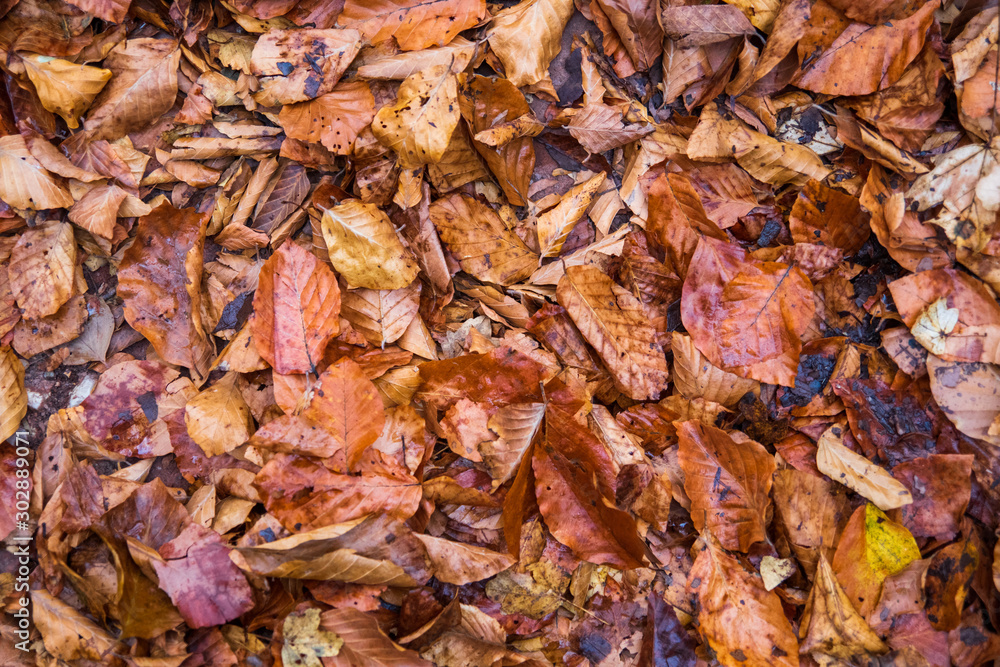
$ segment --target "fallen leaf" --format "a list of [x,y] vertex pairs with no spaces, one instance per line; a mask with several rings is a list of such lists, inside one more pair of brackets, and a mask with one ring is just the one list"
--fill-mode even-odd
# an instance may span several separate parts
[[327,344],[340,330],[338,317],[341,305],[341,297],[334,273],[313,255],[294,243],[284,243],[260,270],[260,284],[254,297],[253,341],[260,355],[279,373],[314,372]]
[[691,502],[691,518],[697,530],[711,530],[723,547],[732,550],[747,551],[751,545],[765,538],[765,521],[770,502],[771,477],[775,469],[773,459],[760,444],[749,440],[737,443],[722,430],[693,421],[676,422],[679,444],[678,458],[684,474],[684,489]]
[[913,498],[908,489],[890,474],[864,457],[852,451],[843,444],[843,429],[834,425],[819,438],[816,460],[818,469],[832,479],[850,488],[883,510],[895,509],[913,503]]
[[67,190],[55,180],[52,176],[29,151],[24,138],[17,134],[0,137],[0,167],[6,176],[0,184],[0,198],[5,203],[15,208],[36,210],[72,206],[73,198]]
[[801,647],[802,652],[816,653],[842,660],[863,659],[888,652],[889,648],[868,625],[864,618],[856,610],[844,589],[839,583],[827,558],[822,554],[819,560],[814,584],[802,616],[803,638]]
[[10,438],[18,430],[21,420],[26,416],[28,404],[24,380],[24,368],[9,347],[2,347],[0,351],[0,407],[0,435],[4,435],[3,440]]
[[668,374],[664,352],[657,341],[656,332],[647,323],[645,313],[640,302],[595,267],[568,267],[557,289],[558,300],[613,375],[620,390],[637,400],[655,399],[665,390]]
[[704,549],[700,551],[688,577],[688,590],[697,597],[699,604],[697,617],[704,637],[721,664],[731,667],[742,665],[794,665],[798,663],[799,645],[794,632],[783,611],[780,598],[772,591],[766,591],[758,575],[745,570],[737,560],[725,552],[713,538],[709,537]]
[[855,609],[864,617],[870,617],[870,612],[874,608],[886,577],[899,572],[912,562],[920,558],[920,552],[914,539],[906,528],[890,519],[880,510],[872,504],[867,504],[853,513],[845,528],[833,558],[832,565],[837,578]]
[[139,220],[137,241],[126,251],[118,272],[118,294],[125,302],[125,319],[138,331],[148,338],[157,352],[165,361],[189,368],[195,377],[201,379],[207,374],[213,352],[201,315],[201,285],[206,216],[192,209],[176,209],[165,202]]
[[344,642],[337,634],[320,628],[320,610],[315,608],[309,608],[302,612],[294,612],[285,617],[282,628],[284,640],[281,651],[283,664],[300,664],[306,667],[321,667],[322,663],[321,658],[337,656]]
[[757,262],[736,246],[702,236],[691,262],[692,269],[685,280],[681,304],[681,317],[698,350],[716,366],[746,378],[793,387],[801,349],[801,334],[805,331],[814,312],[811,284],[798,267],[772,262]]
[[393,38],[404,51],[412,51],[434,46],[443,46],[449,43],[461,32],[478,24],[487,14],[485,0],[435,0],[431,2],[420,2],[416,0],[378,0],[374,2],[355,0],[346,0],[338,20],[338,25],[357,29],[369,43],[377,44]]
[[573,3],[568,0],[525,0],[496,14],[488,30],[489,46],[503,64],[506,76],[512,85],[519,87],[537,84],[549,76],[548,67],[559,52],[563,32],[573,12]]
[[330,261],[337,272],[347,280],[349,286],[388,290],[404,288],[411,283],[420,270],[412,255],[402,244],[388,216],[375,205],[362,203],[357,200],[347,200],[324,211],[322,222],[323,236],[329,251]]
[[457,102],[457,79],[448,66],[435,66],[407,77],[400,86],[396,104],[384,107],[377,112],[372,123],[372,129],[377,139],[384,145],[396,151],[404,168],[412,168],[441,161],[459,121],[460,113]]
[[248,440],[252,432],[252,426],[250,410],[237,387],[237,374],[229,373],[220,380],[190,400],[185,407],[185,421],[189,435],[202,449],[208,456],[215,456],[233,450]]

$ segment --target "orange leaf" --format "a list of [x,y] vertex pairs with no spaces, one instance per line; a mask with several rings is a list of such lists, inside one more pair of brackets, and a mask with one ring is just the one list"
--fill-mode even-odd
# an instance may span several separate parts
[[355,469],[366,449],[377,440],[382,431],[385,419],[382,401],[375,386],[364,374],[360,366],[350,359],[343,358],[323,372],[315,389],[312,401],[301,416],[327,430],[346,452],[349,469]]
[[760,444],[745,438],[738,443],[723,431],[696,421],[675,422],[680,443],[678,456],[684,475],[684,489],[691,501],[690,511],[693,523],[698,530],[709,528],[725,548],[746,552],[752,544],[765,539],[766,516],[770,501],[771,478],[775,468],[774,460]]
[[634,519],[614,506],[614,474],[611,460],[605,448],[592,432],[576,423],[572,413],[560,406],[548,405],[542,437],[535,449],[532,465],[535,477],[535,491],[540,511],[549,529],[555,538],[572,549],[577,556],[594,563],[609,565],[620,569],[638,567],[642,564],[645,548],[636,531]]
[[315,372],[327,344],[339,331],[340,291],[331,268],[317,260],[315,256],[293,242],[285,242],[261,268],[258,288],[254,297],[254,313],[252,335],[260,355],[279,373]]
[[802,343],[801,337],[809,325],[815,310],[811,283],[798,267],[772,262],[761,262],[753,259],[737,245],[702,236],[692,258],[690,271],[684,283],[681,305],[681,318],[696,346],[714,365],[738,375],[773,384],[794,387]]

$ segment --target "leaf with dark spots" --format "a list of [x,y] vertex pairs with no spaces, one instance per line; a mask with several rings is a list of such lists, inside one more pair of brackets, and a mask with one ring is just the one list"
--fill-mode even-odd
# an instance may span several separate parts
[[692,667],[697,664],[697,657],[695,653],[696,643],[678,619],[674,608],[655,593],[651,593],[648,599],[649,610],[646,617],[646,623],[639,663],[639,667]]

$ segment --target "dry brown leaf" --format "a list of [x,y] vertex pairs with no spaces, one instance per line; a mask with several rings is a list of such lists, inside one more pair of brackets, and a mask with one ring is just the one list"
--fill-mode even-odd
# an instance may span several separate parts
[[575,9],[572,0],[525,0],[496,14],[488,31],[489,46],[503,64],[507,79],[516,87],[529,86],[549,78],[549,65],[559,53],[563,32]]
[[460,586],[489,578],[506,569],[515,563],[515,559],[509,555],[480,547],[431,536],[418,534],[417,538],[422,542],[427,551],[435,571],[435,577],[440,581]]
[[487,205],[467,195],[453,194],[430,204],[429,215],[442,240],[461,263],[463,270],[481,280],[507,285],[514,283],[527,277],[538,264],[539,257],[515,234],[506,228],[497,214]]
[[167,39],[139,38],[124,41],[115,47],[104,61],[104,65],[113,73],[111,80],[95,99],[85,122],[85,128],[94,132],[94,138],[116,138],[126,133],[143,127],[148,123],[160,118],[175,103],[178,87],[178,69],[181,53],[177,42]]
[[320,143],[335,155],[351,155],[358,133],[371,123],[375,114],[375,103],[368,84],[364,80],[339,84],[330,92],[305,102],[283,106],[277,118],[287,136],[307,142]]
[[250,63],[252,73],[260,78],[261,89],[253,98],[262,105],[273,106],[302,102],[332,92],[344,72],[357,54],[361,44],[361,36],[356,30],[320,29],[299,29],[289,30],[278,29],[265,32],[254,45]]
[[559,255],[567,238],[576,224],[585,214],[598,190],[604,184],[605,174],[599,173],[586,181],[578,184],[567,191],[556,205],[538,216],[536,223],[537,235],[542,257],[554,257]]
[[843,432],[841,427],[835,426],[827,430],[819,439],[816,460],[818,469],[832,479],[850,488],[884,510],[895,509],[912,503],[913,499],[908,489],[885,470],[843,445]]
[[420,303],[421,282],[415,281],[408,286],[394,290],[373,290],[365,288],[358,288],[343,293],[342,316],[373,345],[380,346],[395,342],[403,336],[410,324],[417,315]]
[[671,348],[673,353],[674,380],[677,390],[690,399],[701,398],[732,408],[747,393],[759,394],[760,386],[758,382],[727,372],[715,366],[700,353],[689,336],[673,331]]
[[129,195],[127,191],[113,183],[98,186],[89,191],[72,206],[68,213],[68,219],[96,236],[109,240],[113,239],[119,210]]
[[448,66],[436,66],[407,77],[399,87],[396,103],[381,108],[376,114],[371,126],[376,138],[384,145],[394,150],[399,156],[400,164],[405,168],[414,168],[430,163],[437,163],[442,159],[457,125],[460,115],[457,99],[457,78]]
[[10,288],[25,319],[36,319],[53,315],[68,301],[75,291],[75,278],[77,251],[72,225],[57,222],[24,231],[11,251],[8,269]]
[[429,2],[418,0],[347,0],[338,19],[338,25],[357,29],[369,43],[378,44],[393,38],[403,51],[421,50],[431,46],[446,46],[461,32],[476,25],[487,16],[485,0],[433,0]]
[[1,441],[9,438],[18,430],[21,420],[25,417],[28,405],[24,381],[24,367],[9,346],[0,348],[0,431]]
[[47,110],[60,115],[71,129],[76,129],[79,125],[78,119],[90,106],[94,99],[112,76],[111,70],[77,64],[69,61],[36,54],[24,54],[22,58],[25,65],[26,73],[34,85],[42,104]]
[[73,204],[73,198],[68,191],[55,180],[30,153],[23,137],[19,133],[0,137],[0,170],[5,175],[0,181],[0,199],[11,207],[36,210],[68,207]]
[[568,125],[569,132],[589,153],[600,153],[620,147],[653,132],[655,127],[647,123],[628,123],[619,109],[602,103],[593,103],[585,106],[573,115]]
[[572,266],[567,269],[557,288],[557,299],[611,372],[619,389],[635,400],[656,399],[667,388],[668,371],[664,353],[642,305],[631,293],[614,283],[605,273],[594,267]]
[[525,453],[533,441],[540,427],[545,411],[545,406],[541,403],[529,403],[505,406],[498,409],[489,419],[488,424],[489,428],[500,437],[495,440],[486,440],[478,444],[478,450],[484,465],[493,479],[492,485],[494,490],[513,477]]
[[209,456],[217,456],[235,449],[248,440],[251,434],[252,424],[250,410],[237,386],[238,374],[229,372],[223,378],[188,401],[185,407],[185,421],[189,435],[202,449]]
[[407,52],[388,54],[377,53],[371,54],[360,54],[356,63],[362,63],[358,68],[359,76],[368,79],[402,80],[422,70],[439,65],[449,65],[456,74],[465,70],[472,58],[475,51],[475,43],[458,36],[449,45]]
[[347,282],[350,287],[362,287],[377,290],[391,290],[403,288],[410,284],[419,272],[419,268],[411,253],[403,246],[389,217],[375,205],[362,203],[358,200],[347,200],[324,211],[322,222],[323,236],[329,252],[330,261],[336,270]]
[[812,576],[816,570],[821,553],[832,558],[842,524],[847,520],[848,504],[846,495],[840,487],[821,476],[791,468],[776,470],[773,480],[773,495],[775,504],[776,516],[783,525],[792,549],[807,575]]
[[[801,625],[803,637],[801,647],[801,652],[817,653],[846,661],[861,660],[888,652],[889,648],[869,626],[865,619],[857,612],[847,594],[839,583],[826,556],[821,554],[817,568],[813,587],[803,613]],[[822,658],[817,658],[817,662],[822,662]]]
[[739,561],[725,552],[714,538],[709,535],[706,546],[699,554],[689,574],[688,590],[697,596],[699,602],[698,617],[701,632],[720,663],[726,667],[777,665],[784,667],[794,667],[799,664],[799,646],[794,632],[782,609],[781,600],[774,591],[766,591],[759,576],[744,569]]
[[302,416],[328,431],[346,453],[349,468],[355,469],[365,452],[378,438],[384,426],[384,411],[381,400],[375,387],[355,362],[345,358],[332,365],[320,375],[311,403]]

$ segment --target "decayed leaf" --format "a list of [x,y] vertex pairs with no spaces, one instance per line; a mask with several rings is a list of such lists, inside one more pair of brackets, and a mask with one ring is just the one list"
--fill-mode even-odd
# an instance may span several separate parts
[[388,290],[403,288],[410,284],[419,272],[419,268],[411,253],[402,244],[388,216],[373,204],[365,204],[357,200],[347,200],[325,211],[322,220],[322,229],[331,262],[338,273],[343,276],[351,287]]
[[201,279],[206,217],[193,209],[176,209],[165,202],[139,220],[137,240],[125,253],[118,274],[118,295],[125,301],[125,317],[132,326],[149,340],[161,358],[168,362],[188,367],[199,380],[207,374],[213,350],[204,327],[201,314]]
[[699,242],[684,284],[681,305],[681,317],[696,346],[713,364],[743,377],[785,386],[794,386],[801,347],[801,336],[808,326],[815,309],[811,284],[798,267],[772,262],[757,262],[736,245],[703,236]]
[[278,119],[287,136],[309,142],[318,142],[336,155],[351,155],[357,135],[372,122],[375,114],[375,103],[368,84],[362,81],[339,84],[333,91],[306,102],[282,106]]
[[942,211],[931,221],[943,228],[950,239],[958,246],[974,253],[982,250],[991,237],[1000,201],[995,192],[1000,173],[1000,139],[994,138],[990,145],[972,144],[957,148],[938,158],[933,170],[919,177],[912,185],[906,196],[908,201],[915,202],[920,212],[943,203]]
[[126,17],[132,0],[74,0],[68,4],[71,4],[105,21],[116,23],[121,23]]
[[613,500],[613,476],[610,458],[603,446],[591,432],[578,424],[565,408],[549,405],[546,411],[546,423],[532,462],[535,479],[535,490],[540,512],[553,536],[580,557],[591,562],[621,568],[638,567],[643,561],[644,547],[636,532],[634,521],[629,515],[615,508]]
[[573,116],[568,126],[570,133],[590,153],[600,153],[617,148],[653,132],[654,128],[646,123],[628,123],[619,109],[605,104],[595,103],[584,106]]
[[302,612],[294,612],[285,617],[282,628],[284,641],[281,653],[283,663],[289,665],[303,665],[307,667],[322,667],[321,658],[337,656],[344,642],[337,634],[320,628],[320,611],[316,608],[310,608]]
[[73,198],[30,153],[23,137],[17,134],[0,137],[0,169],[4,174],[4,178],[0,180],[0,200],[15,208],[36,210],[72,206]]
[[800,192],[792,208],[789,219],[789,226],[793,239],[798,243],[819,243],[841,248],[845,255],[852,255],[862,248],[870,233],[867,216],[863,214],[858,199],[840,191],[825,186],[814,180],[810,180]]
[[253,340],[261,356],[279,373],[314,372],[328,342],[339,332],[340,293],[334,273],[313,255],[296,244],[287,242],[261,268],[259,286],[254,297]]
[[403,168],[414,168],[441,161],[461,116],[457,102],[457,78],[448,66],[436,66],[407,77],[399,87],[396,104],[381,108],[376,114],[371,128],[379,142],[397,152]]
[[105,630],[96,623],[68,604],[53,596],[43,589],[31,591],[31,597],[34,620],[41,633],[46,651],[63,660],[70,661],[83,659],[95,661],[103,661],[106,655],[118,649],[119,643]]
[[5,440],[13,435],[17,430],[22,419],[26,415],[28,404],[24,381],[24,367],[8,345],[0,349],[0,432],[1,440]]
[[745,570],[740,562],[725,552],[714,538],[709,536],[706,547],[700,552],[689,574],[688,589],[696,595],[699,603],[698,618],[701,631],[719,662],[727,667],[778,665],[793,667],[798,664],[799,645],[794,632],[783,611],[781,601],[775,592],[765,590],[759,575]]
[[518,236],[506,228],[497,214],[485,204],[467,195],[453,194],[431,204],[429,211],[430,217],[442,240],[461,263],[463,270],[482,280],[507,285],[514,283],[528,276],[538,263],[538,255],[529,249]]
[[1000,435],[992,427],[1000,412],[1000,368],[992,364],[950,362],[930,354],[926,362],[932,395],[943,412],[959,431],[971,437],[986,441],[995,446],[1000,446]]
[[711,363],[698,351],[690,337],[673,331],[671,348],[673,353],[674,382],[678,390],[689,399],[701,398],[732,408],[747,392],[759,393],[760,389],[759,383],[722,370]]
[[35,54],[24,54],[23,59],[26,72],[34,85],[42,104],[47,110],[60,115],[72,130],[79,126],[78,119],[90,106],[94,99],[112,76],[112,72],[106,69],[77,64],[69,61]]
[[11,250],[8,272],[11,291],[25,319],[36,319],[56,314],[75,292],[74,273],[76,269],[77,249],[72,226],[67,223],[53,223],[25,231]]
[[185,420],[189,434],[208,456],[215,456],[230,451],[243,444],[250,437],[252,428],[250,410],[237,386],[237,374],[229,373],[220,380],[191,399],[185,407]]
[[875,606],[885,578],[902,570],[913,561],[920,559],[920,552],[911,534],[901,525],[888,519],[884,513],[872,504],[867,504],[853,513],[845,528],[832,562],[837,578],[855,609],[864,617],[868,617]]
[[496,14],[488,31],[490,47],[503,64],[507,79],[516,87],[533,85],[547,78],[549,65],[559,52],[563,32],[573,12],[573,3],[569,0],[525,0]]
[[[956,361],[1000,363],[1000,306],[981,282],[967,273],[950,269],[938,269],[911,274],[889,284],[889,288],[901,316],[912,332],[921,334],[918,339],[929,351],[943,359]],[[949,311],[957,311],[957,316]]]
[[558,256],[567,238],[576,224],[584,215],[605,178],[605,174],[601,173],[575,186],[565,193],[557,205],[538,216],[536,226],[542,258]]
[[381,400],[375,387],[364,375],[360,367],[349,359],[342,359],[321,374],[311,404],[301,415],[328,431],[346,453],[349,468],[354,469],[364,453],[378,438],[382,431],[385,418]]
[[181,54],[177,42],[168,39],[140,38],[124,41],[113,49],[103,63],[114,75],[94,101],[85,123],[85,128],[96,133],[95,138],[117,138],[123,134],[142,127],[163,115],[174,103],[178,88],[177,75]]
[[557,299],[612,373],[619,389],[636,400],[655,399],[666,389],[668,374],[664,352],[640,302],[630,293],[613,282],[605,273],[594,267],[574,266],[568,268],[557,289]]
[[813,587],[802,618],[803,638],[801,646],[801,652],[818,653],[843,660],[862,659],[887,652],[889,648],[869,626],[865,620],[856,610],[843,588],[839,583],[827,558],[821,554]]
[[361,42],[359,33],[355,30],[319,29],[269,30],[256,41],[250,61],[250,67],[253,74],[261,77],[261,89],[254,98],[259,102],[270,106],[302,102],[333,91],[341,76],[358,52]]
[[357,29],[369,43],[377,44],[393,38],[402,49],[408,51],[423,49],[434,45],[445,46],[461,32],[478,24],[487,14],[485,0],[433,0],[429,2],[417,0],[347,0],[338,19],[338,25]]
[[774,460],[761,445],[751,440],[737,443],[722,430],[694,421],[676,423],[679,442],[678,456],[684,475],[684,489],[691,502],[690,511],[693,523],[698,530],[709,529],[724,547],[731,550],[747,551],[752,544],[765,539],[766,516],[770,501],[771,476],[775,469]]

